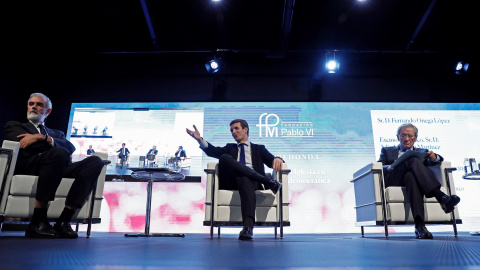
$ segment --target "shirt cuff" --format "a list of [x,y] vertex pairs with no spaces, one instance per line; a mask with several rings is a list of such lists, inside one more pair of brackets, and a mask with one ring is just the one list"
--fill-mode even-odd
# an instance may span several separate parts
[[205,140],[201,140],[203,141],[199,144],[201,149],[205,149],[208,148],[208,144]]

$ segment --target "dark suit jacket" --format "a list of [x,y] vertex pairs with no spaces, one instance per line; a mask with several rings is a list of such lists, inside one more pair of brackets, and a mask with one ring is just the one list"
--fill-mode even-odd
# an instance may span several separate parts
[[[272,168],[274,157],[265,147],[266,146],[262,145],[251,143],[251,152],[252,164],[253,168],[256,172],[260,174],[265,175],[264,164],[271,168]],[[236,143],[230,143],[222,147],[216,147],[208,143],[208,148],[202,150],[210,157],[218,158],[224,154],[228,154],[232,156],[236,161],[238,154],[238,147]]]
[[[390,165],[398,158],[399,148],[398,146],[394,146],[390,147],[383,147],[381,151],[380,157],[378,161],[379,162],[383,162],[381,163],[385,166]],[[443,162],[443,157],[437,154],[438,158],[439,156],[439,161],[437,162],[433,162],[428,159],[425,160],[424,163],[425,166],[429,166],[437,164]],[[413,151],[424,152],[428,152],[428,150],[426,149],[413,147]]]
[[[121,159],[123,157],[122,150],[122,148],[120,148],[117,152],[120,154],[118,155]],[[125,148],[125,156],[126,156],[131,153],[129,151],[128,148]]]
[[[11,121],[6,123],[4,131],[6,140],[15,141],[19,142],[21,138],[17,138],[18,135],[27,133],[30,134],[39,134],[39,133],[35,126],[31,122],[22,123],[14,121]],[[27,166],[31,159],[37,155],[46,151],[52,148],[51,144],[44,141],[37,141],[24,149],[20,149],[18,156],[17,165],[19,167]],[[75,151],[75,147],[66,138],[64,132],[58,130],[46,128],[49,136],[53,138],[54,142],[54,147],[63,147],[68,151],[70,155]]]
[[157,155],[158,154],[158,150],[156,150],[150,149],[147,154],[147,156],[153,154],[153,155]]
[[178,150],[175,152],[175,156],[178,158],[179,158],[183,157],[186,158],[186,151],[184,150]]

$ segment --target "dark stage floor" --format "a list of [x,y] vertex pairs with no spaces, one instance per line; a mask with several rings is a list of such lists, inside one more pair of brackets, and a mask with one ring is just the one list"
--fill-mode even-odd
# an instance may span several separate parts
[[85,238],[85,232],[80,232],[80,239],[61,239],[49,240],[24,238],[22,232],[0,232],[0,269],[13,269],[232,269],[236,268],[263,269],[351,268],[358,269],[480,269],[480,236],[473,236],[466,232],[460,232],[458,237],[454,237],[452,232],[435,233],[433,240],[416,240],[414,234],[394,233],[387,239],[381,234],[367,234],[364,239],[358,234],[303,234],[285,235],[284,239],[275,239],[272,234],[256,234],[254,240],[246,242],[236,240],[237,235],[225,234],[220,238],[210,239],[207,234],[187,234],[185,238],[169,237],[126,237],[121,233],[93,232],[91,238]]

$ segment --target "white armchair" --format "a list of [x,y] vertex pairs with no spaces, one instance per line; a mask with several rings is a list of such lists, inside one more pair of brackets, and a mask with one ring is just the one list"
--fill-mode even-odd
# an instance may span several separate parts
[[[207,173],[205,215],[204,226],[210,226],[210,237],[213,238],[213,228],[218,226],[218,236],[220,236],[220,228],[229,226],[232,227],[239,227],[243,226],[239,191],[233,190],[219,190],[218,162],[209,162],[205,171]],[[290,226],[289,213],[288,175],[290,171],[285,163],[282,170],[276,173],[276,180],[282,183],[282,188],[276,195],[270,190],[256,190],[256,209],[254,226],[275,227],[275,237],[277,237],[277,228],[280,228],[280,238],[283,238],[283,226]]]
[[[356,226],[361,227],[362,238],[364,235],[364,227],[369,226],[384,226],[385,236],[388,237],[388,225],[395,225],[414,224],[409,202],[405,187],[395,186],[391,186],[385,189],[382,163],[378,162],[373,162],[353,174],[353,180],[350,181],[354,184],[356,211]],[[453,224],[454,236],[457,236],[457,231],[456,224],[461,224],[462,220],[459,218],[458,207],[452,212],[447,214],[442,210],[441,206],[435,198],[424,198],[425,212],[425,224]],[[446,194],[451,195],[455,194],[455,188],[452,173],[456,169],[451,167],[451,162],[445,161],[440,164],[428,167],[434,174],[437,179],[441,184],[441,190]]]
[[[38,176],[26,175],[14,175],[15,167],[19,150],[19,142],[4,140],[0,153],[0,178],[1,182],[0,191],[0,230],[5,218],[29,218],[32,216],[34,207],[36,188]],[[97,185],[93,192],[94,196],[90,195],[83,207],[77,213],[72,219],[77,225],[77,231],[79,223],[88,223],[87,234],[89,238],[92,223],[101,223],[100,214],[101,203],[103,199],[103,193],[106,171],[105,165],[98,179]],[[54,200],[50,203],[47,214],[49,219],[54,219],[59,217],[65,205],[65,200],[74,179],[70,178],[63,178],[57,191]],[[94,153],[105,161],[107,158],[107,153]]]

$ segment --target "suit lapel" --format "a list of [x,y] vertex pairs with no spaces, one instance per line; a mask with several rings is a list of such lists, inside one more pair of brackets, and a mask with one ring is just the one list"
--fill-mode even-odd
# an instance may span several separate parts
[[399,154],[399,150],[398,148],[394,148],[393,151],[392,163],[398,158]]
[[238,145],[236,144],[232,144],[233,148],[232,146],[232,156],[236,161],[238,157]]
[[251,143],[251,152],[250,150],[252,165],[253,167],[255,163],[256,165],[257,158],[256,160],[256,155],[254,155],[255,150],[256,146],[255,144]]
[[39,132],[37,128],[30,122],[26,122],[25,124],[26,126],[29,130],[30,132],[31,130],[31,134],[39,134]]

